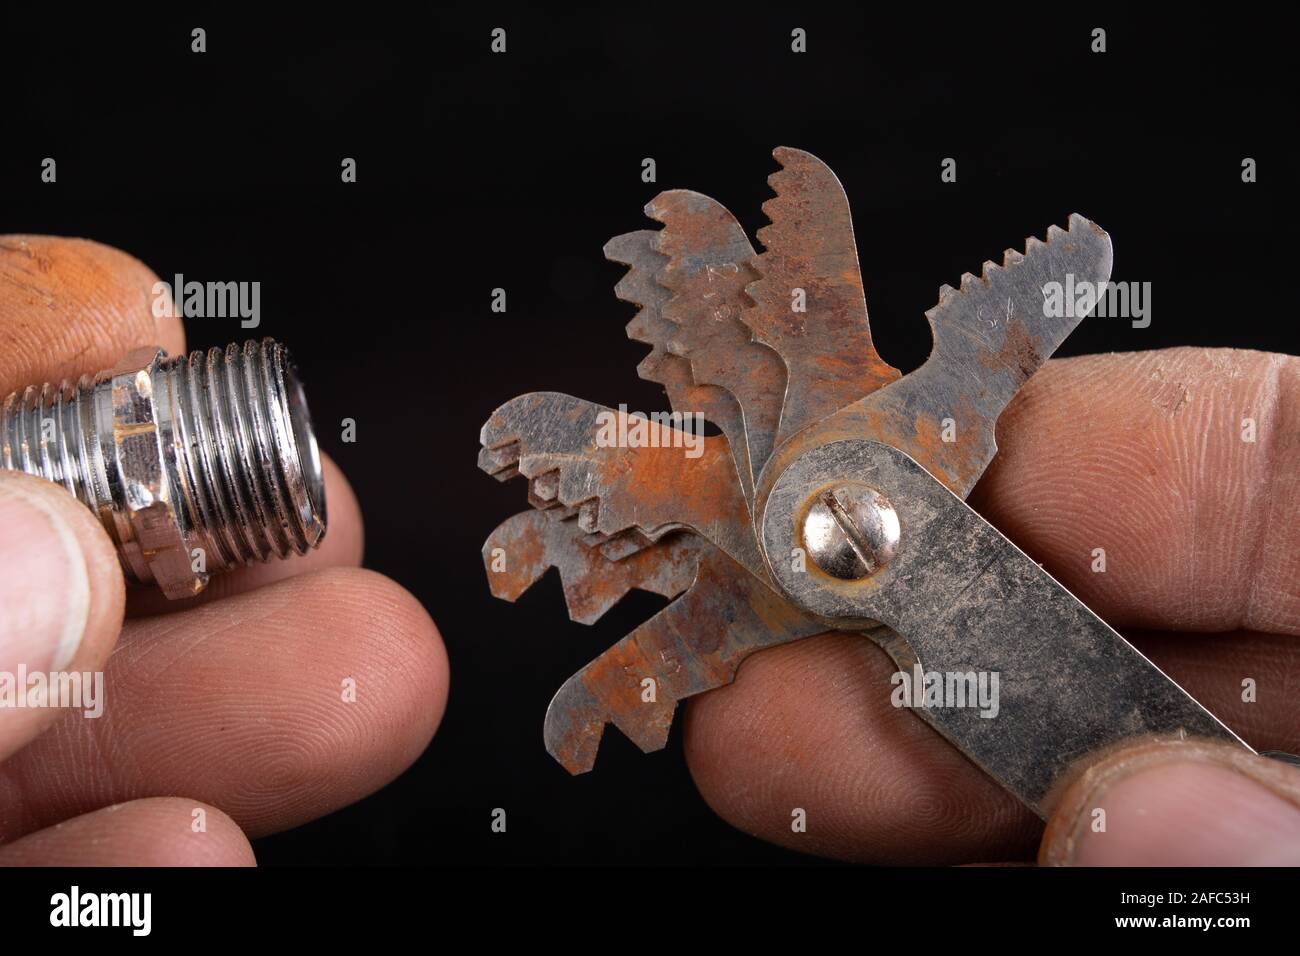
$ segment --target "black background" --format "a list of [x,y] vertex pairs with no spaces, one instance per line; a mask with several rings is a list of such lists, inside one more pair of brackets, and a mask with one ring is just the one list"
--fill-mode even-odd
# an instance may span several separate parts
[[[1294,116],[1281,27],[1245,14],[1053,12],[1050,6],[972,6],[962,15],[924,8],[910,23],[857,8],[631,5],[550,13],[483,4],[362,21],[351,8],[291,16],[84,17],[63,12],[29,22],[7,12],[1,51],[6,78],[0,157],[0,231],[83,235],[130,251],[164,277],[262,282],[262,333],[286,340],[303,366],[323,448],[347,472],[365,510],[368,565],[399,580],[427,605],[447,641],[453,674],[448,711],[434,743],[411,770],[380,793],[315,824],[255,844],[262,863],[749,862],[800,860],[735,831],[714,817],[692,787],[675,731],[668,751],[646,757],[611,729],[594,773],[572,780],[543,751],[540,726],[549,697],[565,678],[659,607],[659,599],[635,593],[593,628],[569,623],[553,576],[512,606],[490,599],[478,551],[490,529],[525,504],[522,483],[498,484],[474,468],[478,428],[496,405],[525,390],[552,389],[645,411],[664,407],[659,389],[633,372],[646,349],[623,334],[634,310],[611,293],[623,270],[600,256],[606,238],[650,225],[639,208],[663,188],[690,187],[722,200],[753,236],[777,144],[808,148],[836,169],[851,199],[875,338],[884,357],[907,372],[924,358],[930,338],[922,316],[940,287],[1078,210],[1107,228],[1115,243],[1114,279],[1153,283],[1152,326],[1135,330],[1122,318],[1085,321],[1059,354],[1196,345],[1296,351],[1295,321],[1278,236]],[[189,320],[191,348],[246,337],[235,320]],[[508,836],[489,832],[492,807],[508,809]],[[58,159],[58,184],[40,183],[42,157]],[[489,32],[505,26],[509,52],[492,55]],[[358,160],[358,183],[340,183],[342,157]],[[1108,29],[1108,53],[1089,52],[1094,26]],[[492,288],[508,290],[508,313],[489,311]],[[940,183],[942,158],[957,159],[958,183]],[[794,26],[808,30],[808,53],[789,51]],[[207,53],[190,53],[192,27],[207,29]],[[1242,184],[1241,160],[1256,158],[1260,182]],[[355,445],[338,440],[343,417],[358,421]],[[656,159],[658,183],[641,182],[641,159]]]

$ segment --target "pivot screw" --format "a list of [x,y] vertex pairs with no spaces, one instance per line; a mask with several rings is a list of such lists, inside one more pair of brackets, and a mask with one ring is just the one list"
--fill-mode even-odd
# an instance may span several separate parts
[[842,580],[860,580],[873,574],[891,560],[895,553],[900,539],[900,525],[897,513],[887,499],[867,485],[856,482],[844,482],[818,492],[806,507],[801,527],[804,548],[816,566],[827,574]]

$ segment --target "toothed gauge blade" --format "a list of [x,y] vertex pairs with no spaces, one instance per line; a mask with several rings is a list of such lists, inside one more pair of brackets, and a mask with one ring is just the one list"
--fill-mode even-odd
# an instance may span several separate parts
[[756,339],[772,347],[786,363],[788,379],[777,444],[812,422],[825,417],[899,378],[899,372],[880,358],[872,341],[848,202],[838,178],[822,161],[803,151],[780,146],[773,154],[783,168],[768,178],[776,195],[762,206],[771,223],[756,233],[765,250],[752,264],[759,277],[746,288],[753,304],[741,317],[753,330]]
[[673,531],[661,531],[649,536],[638,529],[630,529],[613,535],[608,535],[597,533],[585,534],[579,539],[584,546],[597,549],[606,558],[611,561],[619,561],[642,550],[654,547],[660,540],[678,533]]
[[672,294],[663,307],[663,316],[676,327],[668,348],[687,359],[695,382],[720,386],[736,398],[742,411],[749,456],[743,466],[751,478],[760,471],[774,446],[785,390],[785,367],[778,354],[754,339],[752,330],[741,320],[741,312],[751,304],[744,290],[757,277],[749,263],[755,253],[741,227],[727,209],[707,196],[687,190],[671,190],[660,194],[645,207],[646,215],[664,224],[663,230],[653,234],[655,250],[667,257],[658,279]]
[[753,652],[825,631],[826,625],[802,613],[716,549],[705,545],[695,583],[679,598],[565,682],[547,709],[544,732],[547,751],[574,775],[592,769],[605,725],[612,723],[646,753],[662,748],[666,743],[677,702],[731,682],[740,663]]
[[696,381],[688,360],[674,353],[668,345],[678,328],[664,317],[663,310],[672,293],[655,278],[669,260],[654,249],[655,230],[642,230],[614,237],[603,248],[607,259],[629,266],[629,271],[614,287],[618,299],[640,306],[638,313],[627,325],[627,334],[633,340],[650,345],[653,350],[638,364],[637,371],[641,378],[664,386],[672,410],[683,413],[700,413],[721,430],[731,445],[746,498],[752,500],[752,482],[743,413],[735,397],[713,383]]
[[576,521],[583,532],[611,535],[634,528],[651,537],[671,528],[690,528],[708,539],[761,579],[767,579],[746,503],[725,436],[704,436],[558,393],[532,393],[516,398],[497,409],[481,430],[480,468],[503,479],[519,474],[531,480],[544,476],[548,502],[580,509]]
[[1057,308],[1051,290],[1081,289],[1086,281],[1096,288],[1109,279],[1112,257],[1110,237],[1099,226],[1076,213],[1069,218],[1068,231],[1052,225],[1045,240],[1030,238],[1023,253],[1008,249],[1002,265],[986,262],[981,276],[964,275],[958,290],[944,289],[937,305],[926,313],[934,334],[933,351],[925,364],[905,377],[836,414],[780,450],[781,461],[788,461],[810,445],[845,438],[872,438],[901,449],[961,498],[967,496],[996,452],[995,425],[1006,404],[1084,317],[1077,309]]
[[683,592],[695,579],[702,539],[687,531],[674,532],[649,548],[643,548],[621,560],[610,560],[600,548],[586,546],[580,539],[584,536],[573,520],[554,517],[555,511],[531,511],[517,514],[500,525],[485,542],[482,551],[491,593],[499,599],[514,601],[553,567],[558,570],[570,619],[591,625],[634,588],[671,598]]

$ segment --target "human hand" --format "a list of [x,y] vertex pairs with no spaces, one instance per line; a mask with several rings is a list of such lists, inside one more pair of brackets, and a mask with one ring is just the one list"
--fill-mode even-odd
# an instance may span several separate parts
[[[59,486],[22,474],[0,471],[0,682],[19,671],[104,672],[104,712],[96,720],[77,710],[0,707],[0,864],[105,865],[252,864],[249,838],[291,828],[358,800],[395,777],[422,753],[441,719],[448,683],[446,654],[434,624],[414,597],[385,577],[360,569],[363,535],[359,505],[337,466],[325,461],[330,527],[321,548],[303,557],[245,568],[218,577],[195,599],[169,603],[153,588],[127,592],[111,541],[90,511]],[[180,320],[151,315],[152,272],[130,256],[95,243],[46,237],[0,236],[0,397],[22,386],[98,372],[138,345],[158,345],[175,355],[186,349]],[[356,702],[344,702],[343,681],[356,681]]]
[[[1248,351],[1176,349],[1051,361],[1031,379],[997,423],[999,453],[971,497],[971,505],[1258,750],[1300,751],[1300,697],[1293,688],[1300,666],[1300,571],[1300,358]],[[690,702],[684,741],[692,775],[709,805],[741,830],[801,851],[873,863],[944,864],[1029,860],[1043,831],[1039,820],[916,716],[891,706],[893,661],[859,635],[829,634],[762,652],[744,663],[734,684]],[[1188,743],[1136,747],[1098,762],[1064,793],[1039,850],[1040,862],[1096,864],[1300,864],[1300,769],[1226,747]],[[790,827],[795,807],[806,812],[806,833]],[[1093,830],[1096,808],[1106,809],[1106,832]],[[1105,572],[1093,571],[1097,547],[1105,549]],[[1242,700],[1246,679],[1254,681],[1257,701]]]

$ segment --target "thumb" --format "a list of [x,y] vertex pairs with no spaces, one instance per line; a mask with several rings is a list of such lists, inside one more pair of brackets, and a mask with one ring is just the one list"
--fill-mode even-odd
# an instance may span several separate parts
[[1047,865],[1153,866],[1275,866],[1300,864],[1300,769],[1227,744],[1205,741],[1149,743],[1110,755],[1083,773],[1067,790],[1049,822],[1040,851],[1040,863]]
[[70,703],[58,693],[48,693],[51,675],[100,672],[121,627],[124,603],[123,577],[112,543],[91,512],[61,486],[21,473],[0,471],[0,761],[22,747],[71,705],[79,714],[85,711],[86,694],[95,692],[94,682]]

